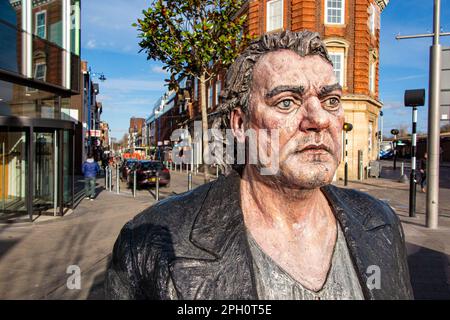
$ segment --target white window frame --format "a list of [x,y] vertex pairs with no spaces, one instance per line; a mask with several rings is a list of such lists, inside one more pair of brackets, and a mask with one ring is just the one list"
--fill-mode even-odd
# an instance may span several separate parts
[[346,5],[345,0],[342,0],[341,17],[341,22],[338,23],[334,22],[328,22],[328,1],[330,0],[324,0],[325,4],[324,6],[325,10],[325,20],[324,24],[327,25],[344,25],[345,23],[345,7]]
[[377,62],[373,61],[370,63],[369,70],[369,89],[371,93],[375,93],[376,75],[376,63]]
[[[266,7],[266,32],[277,31],[275,30],[280,30],[284,29],[284,0],[283,0],[271,0],[267,2]],[[269,8],[274,2],[278,2],[279,1],[281,2],[281,26],[277,28],[271,25],[271,20],[269,16]]]
[[217,106],[219,103],[219,98],[220,92],[222,88],[221,89],[222,84],[221,86],[221,80],[216,80],[215,87],[215,102]]
[[[341,66],[340,71],[340,76],[338,80],[340,85],[343,87],[345,86],[344,79],[346,78],[344,77],[346,68],[345,63],[345,54],[346,53],[337,51],[335,52],[331,51],[330,50],[329,55],[338,56],[340,57]],[[333,63],[333,71],[335,67]]]
[[198,79],[196,78],[194,78],[193,85],[193,95],[194,101],[197,101],[198,97]]
[[369,27],[371,34],[372,35],[374,36],[375,35],[376,23],[376,14],[377,12],[375,6],[372,4],[370,4],[370,10],[369,23]]
[[[36,63],[35,66],[34,73],[34,77],[36,80],[45,81],[46,81],[46,67],[47,67],[46,63],[40,62],[41,63]],[[38,68],[39,67],[41,66],[45,67],[43,69],[44,73],[43,78],[37,78],[37,74]]]
[[208,108],[212,108],[213,106],[214,97],[213,96],[213,90],[212,83],[210,83],[208,87]]
[[[47,11],[45,10],[41,10],[43,11],[36,12],[35,15],[35,35],[40,37],[43,39],[47,39]],[[40,15],[44,15],[44,26],[43,24],[44,30],[44,36],[42,37],[38,35],[38,16]]]

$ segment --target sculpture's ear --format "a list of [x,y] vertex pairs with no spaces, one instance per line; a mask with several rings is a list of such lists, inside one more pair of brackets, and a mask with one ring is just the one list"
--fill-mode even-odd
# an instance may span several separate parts
[[230,118],[230,123],[233,134],[239,143],[245,143],[245,122],[246,118],[244,113],[241,108],[236,108],[232,110]]

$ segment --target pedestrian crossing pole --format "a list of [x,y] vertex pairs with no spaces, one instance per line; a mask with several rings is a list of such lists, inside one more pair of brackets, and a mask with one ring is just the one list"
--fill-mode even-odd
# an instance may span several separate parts
[[411,162],[410,185],[410,189],[409,210],[409,217],[416,217],[416,160],[416,136],[417,114],[417,107],[413,107],[412,126],[412,135],[411,158]]
[[417,130],[417,106],[423,106],[425,101],[425,89],[418,89],[416,90],[406,90],[404,98],[406,107],[412,107],[412,133],[411,156],[411,165],[410,182],[409,205],[409,217],[416,217],[416,181],[417,183],[416,174],[416,152],[417,138],[416,134]]

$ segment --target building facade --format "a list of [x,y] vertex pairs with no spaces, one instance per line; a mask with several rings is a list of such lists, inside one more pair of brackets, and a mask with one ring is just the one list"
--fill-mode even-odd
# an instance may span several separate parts
[[130,119],[129,134],[129,138],[128,147],[131,152],[135,152],[136,148],[138,148],[142,147],[143,136],[142,138],[143,127],[145,126],[145,119],[143,118],[139,118],[133,117],[131,118]]
[[63,215],[66,210],[73,206],[74,192],[74,137],[80,116],[79,111],[71,102],[71,96],[78,94],[80,86],[80,0],[0,0],[0,155],[0,218],[6,219],[18,216],[26,216],[30,219],[41,214]]

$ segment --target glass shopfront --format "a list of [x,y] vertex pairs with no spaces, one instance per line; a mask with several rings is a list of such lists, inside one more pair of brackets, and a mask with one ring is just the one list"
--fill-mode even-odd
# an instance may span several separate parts
[[[44,123],[45,127],[36,120],[17,117],[0,117],[0,221],[27,215],[31,220],[40,215],[52,215],[56,216],[63,215],[73,204],[73,187],[74,183],[73,168],[73,124],[67,121],[61,121],[50,123]],[[64,126],[67,128],[48,128],[52,126]]]
[[0,215],[27,214],[26,199],[26,182],[28,158],[27,149],[27,133],[19,129],[4,127],[0,127],[0,202]]

